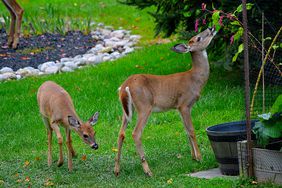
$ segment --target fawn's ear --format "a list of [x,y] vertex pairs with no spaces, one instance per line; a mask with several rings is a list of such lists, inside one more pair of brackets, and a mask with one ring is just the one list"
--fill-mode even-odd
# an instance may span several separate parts
[[68,119],[69,125],[75,128],[79,128],[80,126],[80,125],[79,121],[75,118],[71,116],[68,116]]
[[189,51],[189,46],[188,46],[184,44],[177,44],[170,49],[173,51],[179,53],[188,53]]
[[97,112],[87,121],[93,126],[97,123],[99,116],[99,112]]

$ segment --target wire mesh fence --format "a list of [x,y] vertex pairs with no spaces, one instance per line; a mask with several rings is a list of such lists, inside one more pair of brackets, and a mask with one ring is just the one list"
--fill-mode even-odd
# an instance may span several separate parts
[[[257,114],[268,113],[275,100],[282,92],[282,48],[279,46],[282,42],[282,38],[281,34],[277,36],[275,44],[271,46],[272,41],[277,33],[279,29],[274,26],[264,15],[261,10],[262,22],[262,27],[260,35],[260,39],[250,39],[249,52],[250,50],[250,76],[251,98],[253,98],[253,106],[251,106],[251,116],[253,119],[257,118]],[[263,60],[270,47],[271,50],[263,67]],[[259,72],[262,71],[261,78],[258,80]],[[257,90],[255,87],[256,83],[258,85]]]

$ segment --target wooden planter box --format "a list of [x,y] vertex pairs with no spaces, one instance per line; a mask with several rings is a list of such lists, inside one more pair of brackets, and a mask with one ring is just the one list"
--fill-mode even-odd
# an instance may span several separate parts
[[277,184],[281,184],[282,186],[282,152],[280,151],[270,150],[266,149],[254,148],[251,150],[253,151],[253,155],[254,173],[258,181],[261,182],[269,181]]

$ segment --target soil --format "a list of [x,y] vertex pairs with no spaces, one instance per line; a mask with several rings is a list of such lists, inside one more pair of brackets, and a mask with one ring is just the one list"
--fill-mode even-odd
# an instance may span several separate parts
[[3,67],[10,67],[15,71],[21,68],[29,66],[36,68],[38,67],[38,65],[48,61],[54,61],[59,60],[64,57],[73,57],[77,55],[86,53],[90,49],[95,46],[96,42],[91,36],[91,34],[86,35],[79,31],[68,31],[65,35],[57,34],[52,34],[48,33],[40,35],[28,37],[28,38],[21,37],[18,48],[16,50],[8,48],[6,48],[7,40],[7,35],[5,29],[0,29],[0,69]]

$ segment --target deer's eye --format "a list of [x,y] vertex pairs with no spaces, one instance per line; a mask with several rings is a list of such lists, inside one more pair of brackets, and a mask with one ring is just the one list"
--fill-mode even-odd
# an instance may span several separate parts
[[88,138],[89,136],[85,134],[83,134],[84,139],[85,138]]
[[198,43],[201,39],[201,37],[198,37],[197,40]]

